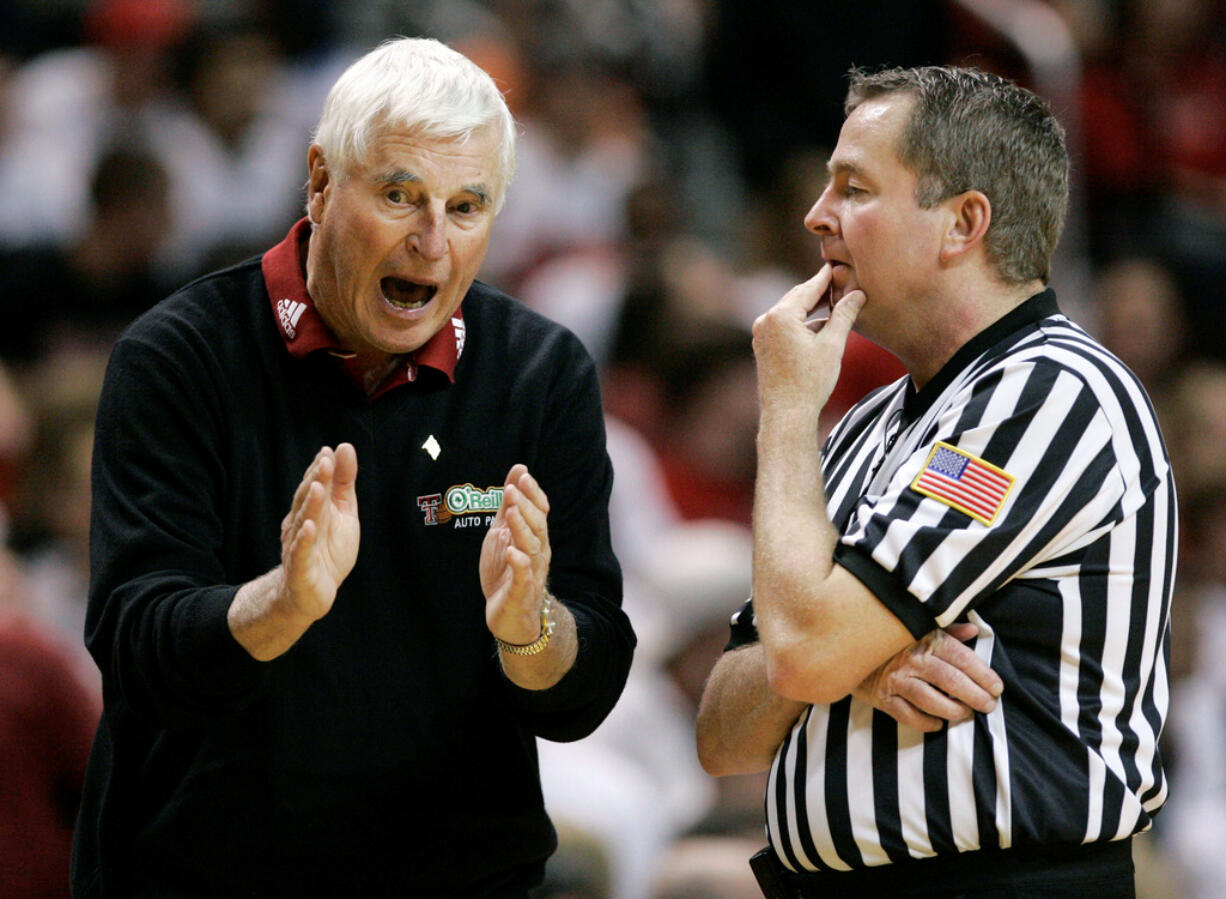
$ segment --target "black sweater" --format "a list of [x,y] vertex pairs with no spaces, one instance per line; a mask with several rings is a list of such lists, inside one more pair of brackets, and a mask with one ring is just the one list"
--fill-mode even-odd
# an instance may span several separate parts
[[[115,347],[102,394],[95,450],[91,586],[86,641],[104,676],[105,710],[91,759],[74,856],[77,899],[146,893],[161,896],[329,895],[396,896],[496,895],[499,877],[537,877],[556,840],[542,803],[533,737],[572,741],[591,732],[616,702],[629,668],[635,637],[620,607],[620,572],[610,546],[607,507],[612,480],[594,364],[573,335],[485,285],[475,283],[463,305],[467,336],[454,379],[424,367],[416,381],[369,400],[341,376],[328,353],[292,359],[276,327],[258,259],[190,284],[136,322]],[[551,588],[578,621],[580,652],[575,668],[552,690],[533,693],[505,679],[486,625],[476,562],[487,524],[483,514],[429,516],[421,500],[454,487],[497,488],[514,462],[526,463],[550,498]],[[346,441],[357,447],[361,544],[358,560],[331,608],[286,654],[266,664],[253,660],[229,634],[225,613],[237,587],[280,564],[279,528],[300,478],[319,447]],[[438,442],[438,458],[421,447],[431,435]]]

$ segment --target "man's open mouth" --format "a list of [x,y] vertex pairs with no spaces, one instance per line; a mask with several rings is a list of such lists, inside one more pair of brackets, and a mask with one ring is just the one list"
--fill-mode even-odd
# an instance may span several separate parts
[[421,308],[430,302],[437,291],[437,285],[421,284],[395,277],[384,277],[380,283],[381,291],[388,303],[398,308],[409,310]]

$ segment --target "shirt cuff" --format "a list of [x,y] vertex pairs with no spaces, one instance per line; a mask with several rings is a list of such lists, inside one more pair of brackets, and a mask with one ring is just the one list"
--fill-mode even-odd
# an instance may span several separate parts
[[228,611],[238,588],[233,586],[204,588],[191,602],[183,603],[177,611],[176,632],[179,636],[182,658],[188,661],[190,669],[186,674],[201,692],[218,697],[228,696],[251,689],[259,683],[267,667],[252,657],[233,636],[228,623]]

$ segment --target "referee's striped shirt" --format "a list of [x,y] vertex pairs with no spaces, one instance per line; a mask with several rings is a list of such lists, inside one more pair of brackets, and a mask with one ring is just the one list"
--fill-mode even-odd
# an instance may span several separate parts
[[[968,620],[980,626],[973,648],[1002,677],[1006,688],[995,711],[929,735],[912,730],[854,698],[808,708],[779,748],[769,776],[766,805],[768,835],[781,860],[792,870],[844,870],[983,848],[1120,839],[1146,829],[1168,793],[1157,745],[1168,703],[1168,613],[1175,566],[1176,508],[1170,465],[1155,416],[1139,382],[1114,356],[1060,313],[1050,289],[1033,297],[970,342],[917,395],[906,378],[874,393],[845,415],[822,452],[828,510],[842,537],[835,556],[919,637],[937,627]],[[751,601],[733,616],[731,648],[757,639]],[[958,469],[978,470],[982,483],[968,485]]]

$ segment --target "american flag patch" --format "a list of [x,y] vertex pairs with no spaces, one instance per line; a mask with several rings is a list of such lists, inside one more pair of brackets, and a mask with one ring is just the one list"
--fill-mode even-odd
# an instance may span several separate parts
[[914,490],[948,505],[985,524],[991,524],[999,513],[1015,481],[1014,477],[987,462],[946,443],[937,443],[922,470],[911,485]]

